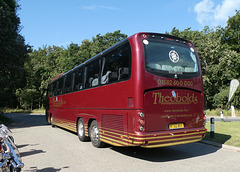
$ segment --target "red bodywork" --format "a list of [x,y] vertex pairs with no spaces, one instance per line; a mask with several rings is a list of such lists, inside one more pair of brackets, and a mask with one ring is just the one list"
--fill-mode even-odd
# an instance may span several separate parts
[[[142,40],[148,36],[148,33],[138,33],[128,38],[131,47],[132,59],[132,63],[131,76],[129,80],[102,86],[71,93],[59,96],[49,97],[48,121],[50,115],[52,115],[54,124],[65,128],[75,132],[77,131],[77,119],[82,117],[85,125],[85,132],[88,136],[88,129],[92,120],[97,120],[100,130],[100,137],[101,141],[117,146],[130,146],[155,147],[169,146],[193,142],[201,140],[205,136],[204,119],[204,107],[202,77],[201,72],[199,76],[191,79],[179,79],[179,80],[161,77],[150,73],[145,70],[145,62],[144,49]],[[184,128],[172,129],[168,128],[172,124],[183,124]],[[173,91],[177,97],[173,97]],[[140,117],[140,113],[143,113],[143,117]],[[139,127],[143,127],[141,132]]]

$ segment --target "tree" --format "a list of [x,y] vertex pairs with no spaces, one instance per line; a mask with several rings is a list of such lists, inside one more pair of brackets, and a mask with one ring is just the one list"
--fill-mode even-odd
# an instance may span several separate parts
[[26,61],[24,66],[26,78],[26,84],[24,88],[21,88],[17,90],[16,94],[18,98],[21,108],[28,109],[38,108],[42,107],[42,97],[41,97],[45,89],[47,88],[48,84],[52,78],[58,74],[62,67],[57,65],[57,60],[63,50],[63,48],[58,47],[54,46],[50,47],[51,46],[47,47],[44,47],[34,51],[30,53]]
[[14,0],[0,0],[0,58],[1,61],[0,66],[0,107],[8,106],[13,107],[17,104],[15,93],[16,89],[24,86],[24,74],[23,67],[28,51],[28,47],[25,43],[24,38],[20,34],[20,20],[16,13],[18,6],[17,2]]
[[118,30],[113,33],[106,33],[106,34],[102,36],[99,34],[92,38],[91,54],[91,56],[94,56],[110,47],[118,42],[119,42],[127,37],[127,35],[123,34],[120,33],[120,30]]
[[240,10],[235,12],[237,13],[232,17],[229,18],[227,22],[227,26],[225,28],[222,33],[222,41],[226,46],[232,50],[237,51],[235,52],[240,53]]

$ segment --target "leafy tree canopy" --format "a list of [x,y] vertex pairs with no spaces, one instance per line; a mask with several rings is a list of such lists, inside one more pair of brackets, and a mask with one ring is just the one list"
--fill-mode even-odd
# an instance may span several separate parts
[[15,0],[0,0],[0,58],[1,61],[0,66],[0,107],[8,106],[10,107],[15,106],[17,102],[15,94],[16,89],[24,86],[24,70],[23,68],[25,60],[27,56],[28,51],[28,47],[25,43],[24,38],[19,34],[20,30],[20,19],[16,14],[17,8],[18,10],[18,5]]

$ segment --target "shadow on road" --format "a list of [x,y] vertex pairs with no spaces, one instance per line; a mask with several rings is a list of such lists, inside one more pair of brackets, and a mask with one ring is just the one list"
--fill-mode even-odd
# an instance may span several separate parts
[[29,170],[23,170],[26,172],[52,172],[63,171],[61,170],[69,168],[69,166],[65,166],[67,167],[57,168],[49,167],[41,169],[39,169],[36,167],[31,167],[31,169]]
[[31,149],[31,150],[26,152],[22,152],[20,153],[21,157],[33,155],[41,153],[46,153],[46,151],[41,150]]
[[7,126],[10,128],[23,128],[27,127],[40,126],[47,125],[47,123],[45,119],[45,115],[39,114],[20,113],[7,113],[9,114],[4,114],[4,116],[8,117],[6,118],[10,118],[13,122]]
[[130,147],[126,148],[116,147],[111,147],[112,150],[127,156],[131,156],[131,157],[149,161],[154,162],[168,162],[170,161],[181,160],[196,157],[205,155],[213,153],[219,150],[219,148],[218,148],[200,143],[196,142],[198,143],[193,143],[168,147],[157,148],[153,148],[149,149],[138,147]]

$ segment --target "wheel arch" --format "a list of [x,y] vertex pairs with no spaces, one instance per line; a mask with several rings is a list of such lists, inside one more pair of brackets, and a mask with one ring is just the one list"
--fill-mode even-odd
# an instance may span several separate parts
[[95,120],[98,121],[94,118],[89,118],[88,123],[88,129],[89,129],[92,122],[93,121]]

